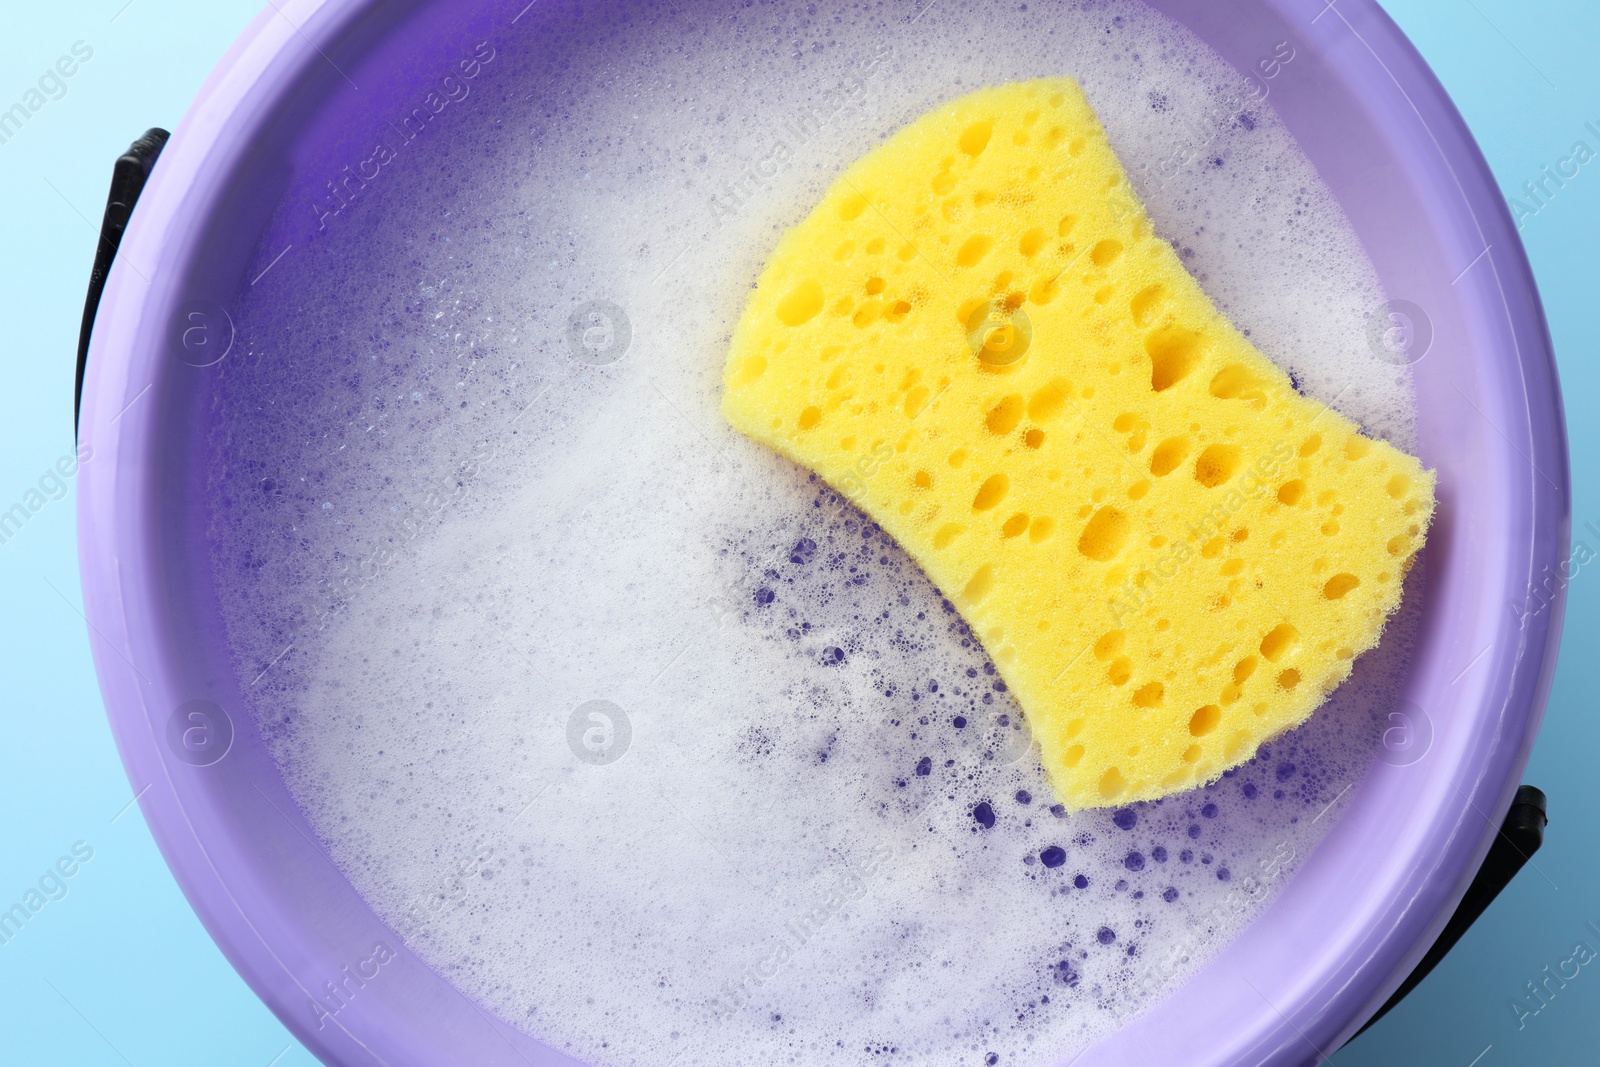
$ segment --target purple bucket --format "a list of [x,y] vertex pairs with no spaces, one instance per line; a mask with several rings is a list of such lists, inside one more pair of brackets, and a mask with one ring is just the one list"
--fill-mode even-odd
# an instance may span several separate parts
[[[1549,338],[1528,262],[1485,162],[1444,91],[1393,23],[1368,0],[1152,0],[1243,72],[1285,38],[1297,41],[1296,77],[1273,87],[1274,106],[1346,210],[1389,294],[1428,310],[1434,355],[1415,364],[1420,456],[1439,473],[1439,512],[1426,555],[1428,603],[1403,697],[1429,712],[1435,730],[1428,758],[1405,766],[1374,762],[1338,823],[1266,912],[1184,986],[1076,1061],[1080,1064],[1302,1064],[1336,1050],[1390,995],[1440,933],[1488,850],[1524,767],[1549,690],[1563,609],[1560,590],[1541,612],[1514,612],[1566,556],[1570,517],[1565,428]],[[187,897],[234,966],[299,1039],[330,1065],[555,1064],[577,1062],[486,1013],[419,959],[370,909],[316,843],[248,715],[230,664],[206,557],[203,451],[210,415],[206,376],[174,355],[173,323],[228,330],[213,314],[273,260],[261,232],[286,189],[335,152],[349,127],[382,111],[390,88],[436,66],[441,48],[509,29],[532,4],[292,0],[266,9],[218,66],[164,152],[128,229],[98,311],[82,398],[81,440],[94,451],[81,476],[80,531],[84,595],[99,675],[116,738],[146,818]],[[368,967],[381,945],[383,974],[331,1015],[310,1008],[324,988]]]

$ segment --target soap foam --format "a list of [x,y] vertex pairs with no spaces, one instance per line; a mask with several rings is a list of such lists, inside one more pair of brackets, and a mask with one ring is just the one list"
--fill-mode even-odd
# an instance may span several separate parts
[[[220,366],[212,480],[214,565],[240,680],[292,793],[341,871],[415,951],[491,1012],[595,1065],[1061,1062],[1170,990],[1261,912],[1328,826],[1372,755],[1417,623],[1420,566],[1382,643],[1310,721],[1210,787],[1124,809],[1067,814],[1055,805],[1017,708],[961,618],[892,541],[816,478],[733,432],[717,415],[723,357],[746,294],[779,233],[804,217],[841,167],[929,108],[984,84],[1069,72],[1084,84],[1156,225],[1222,309],[1311,394],[1403,448],[1412,446],[1410,380],[1369,351],[1366,316],[1383,299],[1372,266],[1312,168],[1267,106],[1210,109],[1243,93],[1242,79],[1184,30],[1135,3],[979,5],[948,0],[923,10],[843,5],[609,6],[602,33],[574,7],[539,4],[495,42],[496,64],[433,140],[421,138],[329,228],[262,278],[237,313],[241,351]],[[601,332],[574,346],[568,317],[597,301]],[[621,330],[604,331],[605,306],[624,308],[632,341],[612,363]]]

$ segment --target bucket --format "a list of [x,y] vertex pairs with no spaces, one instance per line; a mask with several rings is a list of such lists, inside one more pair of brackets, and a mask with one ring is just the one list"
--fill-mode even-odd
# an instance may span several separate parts
[[[344,1065],[575,1064],[574,1060],[476,1004],[408,948],[335,866],[285,785],[233,666],[208,556],[207,444],[216,428],[212,368],[239,354],[231,307],[344,204],[330,193],[350,169],[378,181],[367,132],[391,123],[446,73],[463,85],[479,44],[535,33],[558,1],[289,0],[265,10],[217,67],[155,165],[111,267],[93,327],[82,386],[80,440],[93,454],[81,472],[79,533],[86,612],[109,718],[144,815],[187,898],[235,968],[299,1039],[326,1063]],[[1350,218],[1407,333],[1416,391],[1419,456],[1438,473],[1438,514],[1423,558],[1427,598],[1402,696],[1427,720],[1426,759],[1374,759],[1331,830],[1263,914],[1181,986],[1075,1060],[1079,1064],[1304,1064],[1331,1054],[1379,1009],[1435,943],[1482,865],[1515,793],[1545,705],[1558,643],[1570,510],[1563,413],[1548,334],[1528,262],[1488,167],[1446,94],[1397,28],[1371,0],[1152,0],[1241,72],[1255,77],[1281,41],[1295,42],[1294,77],[1274,80],[1270,101]],[[271,221],[285,197],[305,199],[300,236]],[[588,5],[598,35],[624,0]]]

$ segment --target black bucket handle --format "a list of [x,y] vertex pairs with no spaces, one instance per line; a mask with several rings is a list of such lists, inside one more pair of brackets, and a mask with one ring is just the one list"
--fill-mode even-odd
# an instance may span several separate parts
[[171,134],[162,128],[150,128],[115,161],[111,185],[87,292],[79,339],[74,399],[74,433],[77,433],[84,377],[91,334],[106,280],[135,205],[154,165]]

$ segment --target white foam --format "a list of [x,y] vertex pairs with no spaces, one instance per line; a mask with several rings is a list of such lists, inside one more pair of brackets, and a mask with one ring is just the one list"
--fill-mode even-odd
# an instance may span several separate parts
[[[330,229],[266,276],[238,315],[243,353],[222,367],[212,494],[214,562],[240,678],[294,795],[342,871],[416,951],[491,1011],[593,1064],[964,1063],[1060,1062],[1175,985],[1260,911],[1338,812],[1316,819],[1370,759],[1383,699],[1405,661],[1417,590],[1383,642],[1311,723],[1213,787],[1120,812],[1060,814],[981,650],[901,551],[802,472],[730,431],[715,409],[728,333],[775,237],[804,216],[841,167],[931,106],[983,84],[1068,72],[1083,82],[1159,225],[1216,300],[1311,393],[1404,447],[1411,442],[1409,380],[1370,354],[1366,318],[1382,298],[1371,264],[1307,161],[1265,106],[1206,117],[1242,81],[1186,32],[1134,3],[987,5],[945,0],[926,11],[818,4],[612,12],[602,34],[562,8],[533,8],[432,141],[420,138]],[[633,340],[620,362],[594,367],[572,357],[567,316],[596,298],[625,307]],[[569,742],[569,719],[595,699],[623,709],[631,735],[615,763],[582,762]],[[1167,177],[1159,164],[1187,144],[1198,158]],[[990,830],[973,819],[980,801],[996,812]],[[1052,870],[1039,857],[1053,845],[1067,858]]]

